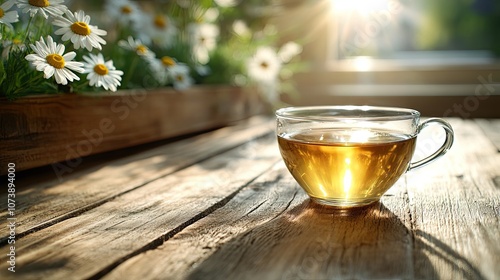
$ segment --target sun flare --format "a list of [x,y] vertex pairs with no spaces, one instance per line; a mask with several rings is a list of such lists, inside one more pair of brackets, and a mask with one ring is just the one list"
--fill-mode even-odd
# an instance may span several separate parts
[[331,0],[332,4],[332,8],[334,12],[339,14],[348,13],[358,13],[362,15],[366,16],[375,11],[386,9],[388,5],[388,0]]

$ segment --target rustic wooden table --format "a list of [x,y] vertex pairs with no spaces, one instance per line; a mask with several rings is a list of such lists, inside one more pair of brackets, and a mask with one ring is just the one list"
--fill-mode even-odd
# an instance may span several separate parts
[[[442,158],[428,166],[408,173],[382,198],[381,202],[363,210],[343,212],[313,204],[288,173],[280,157],[274,133],[274,122],[271,118],[256,117],[247,121],[206,133],[83,159],[57,179],[51,167],[16,174],[15,208],[12,217],[7,210],[7,188],[2,186],[0,242],[0,278],[6,279],[315,279],[500,279],[500,120],[470,120],[450,119],[456,134],[455,146]],[[12,245],[15,249],[15,273],[8,271]],[[7,218],[15,218],[15,229],[10,231]],[[2,177],[2,185],[7,185],[7,178]]]

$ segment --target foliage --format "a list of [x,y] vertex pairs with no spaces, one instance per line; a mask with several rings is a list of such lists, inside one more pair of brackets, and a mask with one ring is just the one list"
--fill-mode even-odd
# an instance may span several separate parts
[[[182,90],[196,84],[233,84],[239,86],[257,86],[270,102],[275,102],[282,93],[293,90],[290,73],[303,70],[303,65],[299,60],[300,46],[292,42],[280,45],[280,39],[275,29],[266,22],[266,18],[259,13],[269,4],[263,1],[217,0],[136,1],[128,0],[85,1],[62,1],[10,0],[0,1],[0,26],[2,62],[0,66],[0,95],[12,99],[27,95],[40,93],[99,92],[106,90],[161,87],[170,86]],[[74,59],[62,55],[64,63],[59,64],[44,54],[40,55],[35,50],[41,42],[48,45],[49,36],[56,46],[64,45],[64,54],[74,52]],[[87,23],[76,14],[81,12],[90,17]],[[95,43],[99,39],[90,40],[91,35],[100,37],[105,43]],[[83,23],[83,31],[74,26]],[[49,8],[57,8],[55,12],[50,12]],[[17,20],[12,20],[15,11]]]
[[424,26],[421,31],[421,36],[426,38],[424,47],[433,50],[448,49],[452,48],[458,50],[490,50],[494,53],[496,57],[500,57],[500,37],[496,36],[498,27],[500,23],[500,1],[493,0],[477,1],[470,1],[460,0],[456,2],[450,1],[439,1],[425,0],[421,4],[427,12],[427,17],[430,24]]

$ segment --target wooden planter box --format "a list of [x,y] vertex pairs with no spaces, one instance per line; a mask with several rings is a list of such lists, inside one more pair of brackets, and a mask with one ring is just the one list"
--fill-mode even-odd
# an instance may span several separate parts
[[31,96],[14,101],[0,100],[0,174],[4,175],[7,170],[6,165],[11,162],[15,164],[18,171],[64,161],[67,165],[76,164],[81,157],[103,152],[224,126],[232,122],[263,112],[263,107],[256,91],[230,86],[199,86],[180,92],[172,89],[142,90],[132,90],[90,95],[76,94]]

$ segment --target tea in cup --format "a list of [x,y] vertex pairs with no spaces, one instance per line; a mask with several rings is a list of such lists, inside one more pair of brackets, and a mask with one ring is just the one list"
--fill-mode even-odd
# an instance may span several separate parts
[[[377,201],[406,172],[429,163],[446,153],[452,146],[454,135],[451,125],[440,118],[431,118],[420,123],[420,114],[417,110],[388,107],[360,106],[311,106],[309,107],[293,107],[283,108],[276,111],[278,144],[284,162],[291,174],[312,200],[318,203],[342,208],[364,206]],[[423,128],[432,124],[439,125],[446,131],[446,138],[442,146],[431,155],[417,162],[411,162],[415,149],[417,136]]]

